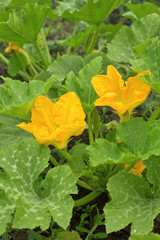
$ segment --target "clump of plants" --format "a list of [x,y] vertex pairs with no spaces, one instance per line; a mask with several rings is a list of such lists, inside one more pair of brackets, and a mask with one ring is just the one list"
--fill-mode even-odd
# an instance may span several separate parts
[[[149,239],[158,240],[160,236],[153,230],[155,217],[160,213],[160,129],[159,118],[160,108],[159,104],[160,84],[160,44],[159,40],[160,12],[158,6],[150,2],[137,4],[122,0],[107,0],[59,1],[53,4],[50,0],[21,1],[17,0],[10,0],[5,2],[0,1],[0,36],[1,46],[0,61],[6,64],[6,75],[1,77],[3,83],[0,86],[0,212],[0,234],[2,239],[16,239],[15,234],[18,230],[22,231],[29,240],[35,239],[40,240],[52,239],[59,240],[85,239],[85,240],[114,238],[113,233],[123,229],[130,224],[129,240]],[[115,9],[120,9],[122,3],[127,10],[122,16],[131,20],[130,26],[119,23],[115,25],[106,21]],[[63,24],[72,33],[67,37],[57,38]],[[107,118],[108,109],[114,113],[115,119]],[[104,203],[100,209],[97,198]]]

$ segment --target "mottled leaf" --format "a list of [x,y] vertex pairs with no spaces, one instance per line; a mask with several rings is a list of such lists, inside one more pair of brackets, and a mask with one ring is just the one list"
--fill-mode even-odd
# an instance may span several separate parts
[[13,221],[13,228],[29,228],[31,229],[40,226],[42,230],[48,229],[52,217],[61,227],[66,228],[68,225],[72,214],[72,210],[74,203],[71,197],[69,194],[77,193],[76,184],[75,186],[76,180],[72,175],[70,168],[67,166],[62,166],[49,170],[45,178],[41,184],[44,190],[41,189],[41,197],[37,191],[36,191],[34,183],[41,172],[48,166],[49,154],[50,153],[48,147],[41,145],[35,140],[32,138],[21,142],[21,143],[10,146],[0,152],[0,166],[6,171],[1,173],[0,174],[0,188],[5,191],[6,195],[12,203],[12,209],[16,209]]
[[19,142],[23,139],[26,138],[31,137],[31,134],[27,132],[22,130],[22,129],[17,127],[16,125],[20,123],[21,120],[7,115],[0,114],[0,149],[6,147],[4,146],[10,145],[14,143]]
[[0,113],[10,115],[27,120],[31,119],[30,118],[30,110],[34,101],[36,97],[42,94],[46,94],[51,86],[52,82],[52,79],[47,82],[40,81],[36,80],[31,80],[33,81],[29,83],[23,82],[17,80],[13,80],[9,78],[2,78],[5,82],[5,84],[0,85]]
[[159,196],[155,197],[156,198],[152,197],[152,192],[149,183],[143,178],[127,172],[122,171],[111,178],[110,177],[107,187],[111,197],[111,202],[107,203],[104,209],[106,221],[105,221],[107,233],[120,230],[132,222],[131,229],[131,234],[137,233],[146,234],[152,230],[153,226],[153,220],[157,215],[160,211],[160,200]]
[[134,53],[134,47],[141,44],[142,43],[148,39],[152,38],[156,36],[157,36],[160,22],[160,16],[156,14],[150,14],[141,19],[136,21],[132,24],[131,28],[125,26],[117,33],[113,39],[109,45],[108,43],[108,57],[112,60],[120,62],[130,62],[135,61],[136,57]]

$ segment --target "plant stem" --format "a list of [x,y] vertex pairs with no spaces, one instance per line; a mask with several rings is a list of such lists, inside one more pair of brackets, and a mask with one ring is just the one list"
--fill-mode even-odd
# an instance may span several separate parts
[[34,62],[32,62],[33,65],[40,73],[43,69],[41,67]]
[[86,54],[87,56],[90,52],[91,54],[92,49],[93,50],[95,43],[96,42],[100,27],[100,26],[101,25],[97,26],[96,30],[95,30],[93,34],[92,32],[93,35],[91,39],[91,41],[88,47],[87,46]]
[[149,118],[148,121],[150,121],[155,120],[158,116],[160,112],[160,105],[159,103],[158,107],[157,107]]
[[[75,36],[79,22],[77,22],[74,27],[72,35],[72,37]],[[72,46],[68,46],[67,53],[67,55],[69,55],[71,51]]]
[[122,122],[130,120],[130,115],[128,111],[126,111],[120,118],[120,122]]
[[50,160],[54,166],[60,166],[60,165],[53,156],[50,155]]
[[98,189],[90,193],[86,196],[80,199],[75,201],[74,204],[75,207],[79,207],[84,205],[88,203],[96,198],[100,195],[106,190],[103,189]]
[[49,50],[47,43],[45,33],[44,35],[44,30],[42,27],[41,32],[42,37],[44,45],[44,46],[46,53],[47,60],[47,64],[50,64],[51,62],[51,58]]
[[35,43],[35,46],[40,57],[45,68],[46,69],[47,68],[47,64],[45,60],[39,47],[37,43]]
[[8,65],[9,64],[9,60],[2,54],[0,52],[0,59],[5,63]]
[[69,162],[73,159],[72,158],[70,154],[65,150],[67,149],[61,150],[60,149],[58,150],[62,155],[62,157],[63,155],[65,159]]
[[85,239],[85,240],[89,240],[89,238],[93,233],[100,223],[104,217],[104,214],[102,214],[96,221],[92,228]]
[[88,123],[89,137],[89,141],[91,145],[93,142],[93,135],[92,124],[91,113],[88,113],[87,116]]
[[78,178],[77,183],[78,185],[84,188],[92,191],[93,189],[86,183],[79,179]]

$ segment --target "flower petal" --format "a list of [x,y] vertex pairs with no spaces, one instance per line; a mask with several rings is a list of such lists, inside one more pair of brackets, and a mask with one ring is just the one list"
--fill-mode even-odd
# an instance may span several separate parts
[[60,126],[65,124],[72,125],[76,124],[78,126],[82,126],[86,124],[84,120],[86,115],[85,114],[82,107],[81,103],[76,93],[72,92],[68,92],[60,97],[59,100],[55,103],[54,108],[53,115],[54,121],[57,126]]

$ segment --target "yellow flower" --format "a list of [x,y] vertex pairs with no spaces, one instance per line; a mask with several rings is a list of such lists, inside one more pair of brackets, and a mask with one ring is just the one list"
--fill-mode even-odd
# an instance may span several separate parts
[[23,122],[17,126],[33,134],[40,144],[48,145],[52,145],[60,149],[63,149],[67,147],[67,144],[71,136],[77,136],[81,134],[84,130],[86,125],[85,118],[85,114],[82,107],[80,100],[74,92],[68,92],[59,98],[59,99],[55,104],[48,99],[42,95],[37,98],[34,103],[31,110],[32,115],[31,118],[31,122],[27,124]]
[[19,54],[23,54],[26,58],[28,66],[31,62],[29,57],[27,53],[21,48],[14,43],[12,42],[10,42],[8,47],[6,48],[5,52],[9,53],[13,52],[11,51],[18,52]]
[[99,97],[95,102],[96,107],[97,106],[109,106],[116,110],[119,116],[125,115],[124,114],[128,111],[129,115],[131,115],[134,108],[143,103],[146,99],[150,92],[151,88],[145,83],[138,78],[141,76],[151,74],[149,70],[138,74],[134,77],[132,77],[128,78],[127,82],[124,83],[122,77],[114,67],[115,66],[109,65],[107,69],[107,75],[97,75],[92,78],[91,81],[94,88]]
[[[142,173],[146,167],[145,166],[143,163],[143,160],[142,160],[138,162],[132,167],[132,169],[128,172],[132,172],[132,173],[141,177],[142,177]],[[126,163],[124,167],[127,167],[129,165],[127,164]]]

